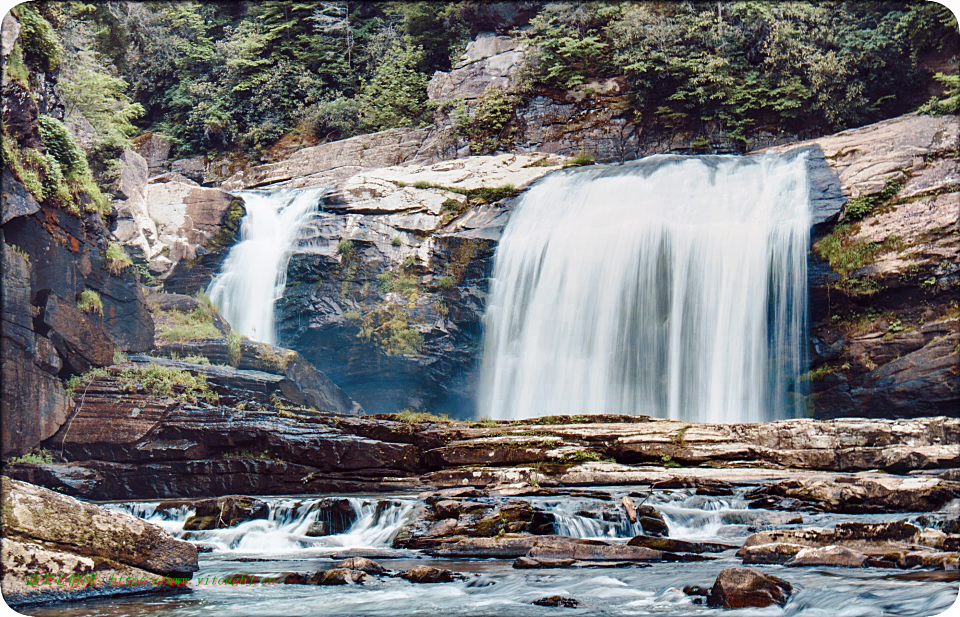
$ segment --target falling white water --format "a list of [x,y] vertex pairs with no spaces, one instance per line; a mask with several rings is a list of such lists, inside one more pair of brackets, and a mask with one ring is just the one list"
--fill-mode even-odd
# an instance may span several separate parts
[[197,543],[210,549],[215,553],[266,554],[326,554],[348,548],[385,548],[390,546],[401,527],[409,521],[416,507],[416,501],[409,499],[383,500],[374,499],[348,498],[353,513],[348,528],[341,533],[315,537],[306,535],[312,525],[320,521],[332,522],[328,498],[265,498],[269,511],[267,518],[250,520],[228,528],[197,531],[183,531],[183,524],[195,512],[187,506],[162,510],[158,509],[159,502],[143,502],[104,504],[105,508],[115,511],[125,512],[159,525],[176,537]]
[[275,344],[275,327],[274,304],[282,296],[286,281],[286,268],[301,229],[317,211],[319,202],[326,189],[316,188],[303,190],[245,191],[238,194],[244,199],[247,214],[242,218],[241,239],[231,250],[220,272],[210,283],[207,293],[234,330],[239,334],[264,343]]
[[577,169],[550,175],[525,194],[507,226],[496,253],[488,303],[479,413],[495,419],[515,419],[558,414],[642,414],[705,422],[753,422],[800,415],[795,391],[805,366],[803,346],[806,317],[806,262],[810,224],[808,184],[804,156],[716,157],[654,156],[622,166]]

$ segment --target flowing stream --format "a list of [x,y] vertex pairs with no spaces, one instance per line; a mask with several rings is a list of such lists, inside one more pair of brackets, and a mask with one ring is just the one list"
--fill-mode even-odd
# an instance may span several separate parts
[[796,392],[806,365],[803,348],[807,301],[806,255],[809,247],[809,190],[804,155],[687,157],[658,155],[619,166],[596,166],[551,174],[525,193],[512,215],[497,249],[487,313],[479,407],[481,415],[496,419],[515,419],[558,414],[642,414],[701,422],[755,422],[799,416]]
[[[682,563],[656,562],[644,567],[520,570],[512,567],[512,559],[437,559],[413,550],[393,550],[392,543],[405,523],[412,520],[421,500],[414,494],[397,495],[262,497],[269,507],[268,518],[241,523],[233,528],[205,531],[183,531],[184,521],[193,513],[189,505],[168,505],[158,501],[104,504],[109,509],[127,512],[156,523],[200,548],[200,571],[196,573],[189,593],[91,600],[48,606],[22,607],[20,612],[38,617],[198,617],[245,614],[252,617],[358,615],[393,617],[400,615],[487,617],[506,615],[534,617],[564,614],[582,615],[690,617],[696,615],[737,615],[743,617],[929,617],[949,608],[958,594],[956,584],[934,574],[927,580],[901,570],[838,568],[791,568],[775,565],[750,566],[789,580],[796,587],[786,606],[728,611],[709,608],[681,591],[686,584],[710,588],[721,569],[743,566],[732,547],[707,561]],[[595,497],[568,495],[528,498],[532,505],[554,516],[556,533],[623,543],[642,530],[625,519],[619,498],[626,493],[657,509],[668,523],[670,538],[717,541],[737,546],[756,530],[805,526],[831,527],[841,521],[917,520],[918,514],[852,515],[780,512],[748,507],[741,488],[728,496],[697,495],[693,489],[655,490],[640,486],[588,489]],[[370,555],[390,572],[386,575],[370,577],[360,585],[324,586],[283,584],[263,586],[208,584],[201,581],[239,574],[272,577],[285,572],[308,573],[332,567],[349,550]],[[464,580],[439,584],[413,584],[393,575],[417,565],[432,565],[464,573]],[[573,610],[533,605],[534,600],[555,595],[577,598],[581,605]],[[332,535],[317,537],[307,535],[312,525],[323,522],[336,526]],[[947,506],[938,516],[955,516],[960,501]]]
[[221,270],[207,288],[207,293],[234,330],[242,335],[261,342],[274,344],[276,339],[274,310],[275,302],[282,296],[286,281],[286,269],[300,231],[317,211],[319,202],[326,189],[314,188],[299,190],[289,189],[266,191],[248,190],[237,193],[244,199],[246,212],[241,224],[241,239],[231,250]]

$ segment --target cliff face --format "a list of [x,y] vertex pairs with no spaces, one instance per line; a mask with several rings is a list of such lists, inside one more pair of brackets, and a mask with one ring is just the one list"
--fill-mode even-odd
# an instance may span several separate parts
[[[2,408],[3,432],[2,455],[7,456],[25,453],[56,432],[66,418],[70,407],[60,380],[94,367],[112,363],[114,351],[143,351],[153,346],[153,323],[145,306],[136,271],[107,258],[110,234],[101,215],[86,208],[89,198],[83,194],[72,203],[55,203],[53,195],[38,199],[35,186],[29,188],[15,176],[14,168],[23,164],[8,159],[3,174],[1,238],[3,243],[2,295]],[[11,78],[5,70],[3,86],[4,153],[19,161],[21,157],[44,156],[48,148],[38,130],[38,119],[44,116],[62,117],[64,111],[53,88],[56,73],[34,71],[27,80]],[[3,49],[5,55],[16,49],[16,39]],[[6,26],[15,17],[8,15],[4,22],[5,35],[12,30]],[[82,296],[86,310],[76,308]]]
[[804,143],[821,148],[848,198],[834,225],[820,225],[816,230],[811,260],[811,333],[810,410],[818,417],[905,417],[960,414],[960,311],[957,304],[960,276],[957,256],[960,251],[960,176],[957,171],[958,119],[955,115],[937,118],[909,115]]

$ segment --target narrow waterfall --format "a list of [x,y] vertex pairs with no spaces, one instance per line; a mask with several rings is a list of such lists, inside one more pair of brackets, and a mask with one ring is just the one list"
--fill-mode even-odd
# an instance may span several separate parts
[[797,392],[805,366],[804,341],[807,301],[806,257],[809,246],[809,190],[804,155],[687,157],[658,155],[620,166],[597,166],[550,174],[523,196],[508,224],[496,252],[488,306],[479,404],[480,414],[496,419],[516,419],[559,414],[640,414],[703,422],[757,422],[801,415]]
[[241,239],[231,250],[221,270],[207,288],[207,293],[234,330],[242,335],[264,343],[275,344],[274,304],[282,295],[286,281],[286,268],[294,245],[303,226],[317,210],[320,199],[327,189],[317,188],[304,190],[244,191],[239,193],[245,201],[246,213],[241,224]]

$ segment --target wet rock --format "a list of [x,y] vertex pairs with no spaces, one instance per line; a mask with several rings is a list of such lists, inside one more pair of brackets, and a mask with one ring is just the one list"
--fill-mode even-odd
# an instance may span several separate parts
[[577,599],[558,595],[553,595],[555,596],[544,597],[533,602],[533,604],[540,606],[574,608],[578,607],[580,603]]
[[711,589],[693,585],[688,586],[684,586],[682,590],[685,595],[694,596],[708,596]]
[[849,567],[857,568],[862,567],[867,560],[867,556],[859,551],[842,546],[830,546],[821,548],[805,548],[800,551],[790,560],[786,562],[786,566],[816,566]]
[[[4,477],[2,483],[4,544],[14,539],[23,544],[58,547],[58,551],[71,553],[75,562],[87,564],[92,568],[100,558],[157,574],[189,578],[197,569],[197,549],[190,543],[175,539],[159,526],[126,514],[111,512],[43,488]],[[36,550],[28,547],[21,549],[29,553]]]
[[637,522],[637,511],[636,506],[633,500],[630,496],[623,496],[621,501],[623,506],[629,522],[633,523]]
[[553,533],[553,517],[526,500],[497,498],[480,500],[467,498],[461,499],[446,499],[439,495],[425,497],[426,506],[419,509],[411,521],[400,530],[395,541],[395,546],[406,548],[428,548],[436,546],[444,538],[468,537],[473,538],[489,538],[507,534],[530,533],[543,535]]
[[356,522],[358,515],[349,499],[339,498],[326,498],[317,503],[315,507],[320,511],[317,517],[319,522],[324,524],[329,534],[324,535],[336,535],[344,533]]
[[651,536],[665,537],[669,535],[669,528],[661,513],[651,506],[641,505],[637,510],[638,516],[638,520],[644,532]]
[[370,559],[362,557],[352,557],[339,562],[335,567],[339,569],[357,570],[362,571],[368,574],[382,574],[385,570],[380,564]]
[[367,575],[364,571],[338,567],[333,569],[319,571],[310,576],[304,583],[310,585],[335,585],[362,584]]
[[449,558],[496,558],[505,559],[523,557],[534,547],[538,540],[536,536],[503,536],[490,538],[478,538],[456,537],[439,542],[432,547],[423,551],[434,557]]
[[133,139],[133,146],[137,153],[143,157],[148,165],[151,173],[155,175],[168,170],[170,165],[169,156],[172,144],[171,140],[161,135],[150,132],[147,132]]
[[412,583],[445,583],[464,578],[459,574],[447,569],[428,566],[416,566],[398,576]]
[[776,604],[784,607],[793,590],[791,584],[777,577],[754,570],[745,568],[728,568],[721,572],[707,597],[708,605],[715,608],[737,609],[751,607],[764,607]]
[[796,509],[794,503],[798,501],[811,508],[830,512],[849,513],[932,511],[939,509],[946,503],[960,496],[960,483],[933,477],[916,477],[888,476],[890,477],[819,479],[789,479],[766,485],[748,495],[748,499],[761,501],[751,507],[761,504],[768,508]]
[[354,548],[336,552],[332,554],[331,558],[335,560],[347,560],[359,557],[370,559],[396,559],[406,557],[404,552],[387,549]]
[[798,553],[806,548],[804,545],[784,542],[771,542],[773,543],[760,544],[743,547],[736,555],[741,556],[745,565],[756,564],[783,564],[790,560]]
[[513,563],[513,568],[518,569],[539,569],[566,568],[570,567],[575,563],[575,559],[540,559],[524,556],[516,559]]
[[325,521],[319,521],[310,524],[304,535],[308,537],[321,537],[331,535],[331,532],[329,523]]
[[536,559],[570,559],[578,561],[660,561],[664,556],[664,552],[643,547],[623,545],[610,545],[605,543],[592,541],[565,541],[561,540],[548,543],[542,542],[535,544],[526,556]]
[[672,552],[702,553],[707,552],[722,552],[726,550],[737,548],[735,545],[707,542],[694,542],[668,538],[644,536],[640,535],[633,538],[628,542],[628,545],[645,547],[659,551]]
[[0,198],[0,224],[4,224],[15,218],[32,214],[39,211],[39,205],[23,184],[16,180],[6,167],[2,172],[2,198]]
[[268,518],[269,506],[264,502],[255,498],[244,496],[226,496],[219,498],[194,502],[195,514],[185,521],[182,529],[190,531],[216,529],[231,527],[249,520]]

